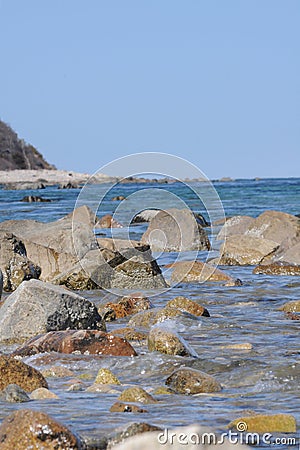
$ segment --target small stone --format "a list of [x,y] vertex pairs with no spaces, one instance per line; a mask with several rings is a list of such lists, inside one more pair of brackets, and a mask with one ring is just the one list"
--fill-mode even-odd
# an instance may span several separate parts
[[159,386],[161,387],[156,388],[153,393],[155,395],[168,395],[176,393],[171,389],[164,386]]
[[114,384],[119,385],[121,384],[117,377],[108,369],[106,368],[100,368],[97,375],[95,381],[96,384]]
[[30,399],[34,400],[53,399],[58,399],[59,397],[54,393],[45,388],[37,388],[39,389],[35,389],[30,395]]
[[180,310],[185,311],[191,314],[198,316],[203,316],[210,317],[208,310],[194,301],[187,298],[183,296],[178,296],[168,302],[166,306],[172,308],[176,308]]
[[30,401],[30,399],[26,392],[21,387],[16,384],[9,384],[4,390],[3,392],[5,396],[5,400],[12,403],[19,403],[26,402]]
[[[113,449],[113,447],[117,444],[122,443],[123,446],[124,444],[124,440],[126,443],[126,439],[139,434],[154,431],[162,431],[162,429],[156,426],[151,425],[146,423],[133,423],[128,426],[122,430],[116,433],[113,437],[109,439],[107,449]],[[121,448],[121,444],[117,447]],[[140,450],[140,447],[137,448]]]
[[271,263],[273,264],[259,265],[253,270],[253,274],[279,275],[288,276],[300,276],[300,265],[296,265],[280,263]]
[[222,349],[242,350],[252,350],[253,346],[251,343],[240,343],[238,344],[232,344],[226,345],[219,347]]
[[183,368],[174,371],[166,380],[166,385],[170,386],[176,393],[188,395],[194,394],[205,393],[211,393],[221,391],[221,386],[217,380],[213,377],[201,371],[194,369],[187,368]]
[[170,355],[187,356],[196,356],[195,352],[190,349],[187,343],[175,332],[170,331],[162,325],[155,325],[150,331],[148,338],[148,347],[149,351],[158,351],[162,353]]
[[243,417],[236,419],[229,424],[228,428],[232,429],[236,429],[238,431],[243,431],[261,433],[270,433],[274,432],[279,433],[294,433],[297,431],[296,426],[296,421],[295,417],[289,414],[284,414],[264,415],[258,414],[253,416],[247,417]]
[[131,402],[146,403],[144,404],[151,403],[156,403],[157,401],[149,394],[143,389],[139,387],[130,387],[132,388],[125,389],[121,394],[118,399],[118,400],[127,402]]
[[124,412],[143,413],[147,413],[148,411],[136,405],[132,404],[127,404],[120,402],[115,402],[111,407],[109,411],[112,412]]
[[127,199],[123,196],[121,195],[120,195],[118,196],[116,196],[111,199],[111,201],[122,201]]
[[[133,294],[129,296],[124,296],[119,302],[115,303],[110,302],[104,305],[103,314],[101,310],[100,311],[101,316],[105,318],[106,322],[109,318],[109,321],[125,317],[139,312],[145,310],[152,308],[153,306],[148,298],[143,296],[140,294]],[[114,311],[110,314],[107,314],[110,310]]]

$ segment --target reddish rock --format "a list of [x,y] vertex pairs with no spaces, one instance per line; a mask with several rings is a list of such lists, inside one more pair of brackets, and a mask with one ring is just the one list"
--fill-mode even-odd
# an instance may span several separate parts
[[147,338],[147,333],[139,331],[134,330],[134,329],[129,327],[125,327],[125,328],[116,329],[111,332],[111,334],[124,337],[126,340],[131,341],[145,341]]
[[[145,310],[152,308],[153,306],[149,299],[146,297],[144,297],[140,294],[133,294],[129,296],[124,296],[121,300],[116,303],[110,302],[104,305],[104,311],[111,309],[115,312],[110,317],[114,316],[116,320],[117,319],[125,317],[136,313]],[[107,317],[107,314],[104,315]]]
[[123,338],[104,332],[96,330],[67,330],[65,331],[57,331],[51,332],[32,338],[14,352],[14,354],[24,356],[51,351],[70,354],[74,352],[84,354],[106,355],[117,356],[136,356],[137,354],[131,345]]
[[300,320],[300,315],[298,314],[293,313],[291,312],[287,312],[286,314],[287,318],[291,319],[292,320]]
[[10,384],[16,384],[26,391],[31,392],[36,389],[41,387],[48,388],[47,382],[43,376],[39,371],[32,367],[26,364],[21,361],[17,360],[10,356],[0,356],[0,391],[6,388]]
[[83,447],[80,441],[68,428],[56,421],[46,414],[42,412],[26,409],[22,409],[13,413],[4,419],[0,427],[0,434],[1,450],[16,450],[33,449],[54,450],[73,450],[82,449]]
[[258,266],[253,270],[253,274],[279,275],[294,276],[300,276],[300,265],[294,265],[282,263],[272,263],[274,264],[270,264],[264,265],[262,264]]
[[109,214],[107,214],[100,218],[95,227],[98,228],[122,228],[123,226],[118,222]]

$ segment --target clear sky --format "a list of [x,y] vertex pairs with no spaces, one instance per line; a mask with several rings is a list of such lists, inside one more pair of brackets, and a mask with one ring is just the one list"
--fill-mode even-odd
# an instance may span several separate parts
[[135,152],[160,151],[184,157],[198,166],[210,178],[229,176],[236,178],[300,176],[300,0],[0,0],[0,34],[1,50],[0,83],[0,118],[11,125],[24,139],[37,147],[51,163],[62,169],[93,172],[113,159]]

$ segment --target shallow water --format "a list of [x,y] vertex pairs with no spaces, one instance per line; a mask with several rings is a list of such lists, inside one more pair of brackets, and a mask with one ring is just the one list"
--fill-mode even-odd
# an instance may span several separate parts
[[[36,355],[23,360],[40,369],[59,364],[74,371],[74,377],[60,379],[48,378],[50,389],[59,396],[59,400],[42,400],[19,405],[0,401],[0,420],[15,409],[27,407],[47,412],[71,427],[80,434],[92,440],[111,432],[120,425],[135,421],[146,422],[168,428],[197,422],[221,432],[225,431],[229,422],[250,412],[263,413],[292,413],[300,424],[299,401],[300,368],[299,363],[299,321],[291,321],[278,308],[288,301],[300,298],[300,279],[296,277],[252,275],[252,267],[225,267],[226,272],[243,281],[243,287],[226,287],[218,283],[190,284],[181,284],[169,290],[160,292],[146,292],[156,307],[164,306],[168,300],[183,294],[209,309],[211,318],[188,319],[168,321],[168,326],[173,326],[198,354],[198,358],[173,357],[149,352],[143,343],[134,344],[138,357],[104,357],[69,355]],[[73,379],[85,373],[95,377],[100,366],[110,368],[125,385],[140,385],[150,392],[162,385],[173,370],[182,365],[193,367],[214,375],[222,385],[223,389],[220,393],[195,396],[171,395],[158,397],[159,403],[144,406],[150,412],[142,414],[109,413],[109,408],[117,399],[118,393],[93,393],[81,391],[66,391]],[[294,214],[299,214],[300,179],[282,180],[239,181],[228,183],[215,183],[227,216],[242,214],[256,216],[266,209],[275,209]],[[47,221],[58,219],[73,210],[79,190],[63,191],[47,187],[44,191],[0,191],[0,220],[32,218]],[[117,204],[109,199],[115,195],[128,195],[138,189],[146,189],[148,185],[129,185],[116,186],[101,207],[101,214],[113,211]],[[208,217],[207,212],[198,207],[200,203],[189,190],[177,184],[158,187],[171,191],[185,200],[190,207]],[[98,290],[81,293],[87,298],[99,305],[113,299],[113,294]],[[28,193],[54,199],[54,203],[28,204],[17,201]],[[252,343],[252,350],[223,349],[227,344]],[[147,225],[131,226],[130,236],[138,240]],[[173,261],[177,254],[162,254],[158,260],[161,266]],[[115,323],[107,323],[108,331],[124,326],[128,320],[123,319]],[[91,206],[97,201],[98,188],[94,186],[94,199],[91,194]],[[82,379],[83,387],[88,387],[94,381]],[[276,449],[296,448],[277,444]],[[207,255],[203,252],[199,258],[204,259]],[[6,347],[0,350],[6,352],[11,349]],[[269,448],[262,445],[255,448]],[[193,256],[187,253],[186,258]]]

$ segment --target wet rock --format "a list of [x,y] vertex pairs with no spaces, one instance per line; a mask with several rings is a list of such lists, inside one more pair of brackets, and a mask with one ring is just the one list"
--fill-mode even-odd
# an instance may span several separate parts
[[95,228],[121,228],[124,226],[121,224],[117,221],[109,214],[107,214],[99,219],[95,226]]
[[10,384],[4,389],[3,393],[6,401],[13,403],[19,403],[26,402],[30,401],[30,398],[25,391],[25,390],[16,384]]
[[95,381],[96,384],[114,384],[119,385],[121,384],[117,377],[108,369],[106,368],[100,368],[97,375]]
[[286,315],[288,319],[293,320],[300,320],[300,315],[298,314],[293,313],[289,312],[287,312]]
[[239,350],[251,350],[253,349],[253,345],[250,343],[240,343],[236,344],[230,344],[219,347],[222,349]]
[[184,319],[182,318],[196,319],[196,321],[198,317],[180,310],[173,307],[167,306],[163,308],[154,308],[147,311],[143,311],[136,314],[132,316],[128,323],[129,327],[140,328],[149,328],[157,323],[163,322],[169,319]]
[[240,216],[235,216],[227,219],[224,225],[217,236],[216,240],[223,240],[231,236],[238,235],[243,235],[249,228],[253,223],[255,219],[249,216],[242,216],[238,215]]
[[250,235],[237,235],[227,238],[221,247],[220,252],[221,257],[218,264],[227,265],[257,265],[267,256],[275,252],[279,245],[275,242],[267,239]]
[[14,353],[15,355],[24,356],[34,355],[33,354],[53,351],[68,354],[72,353],[85,354],[107,355],[114,356],[136,356],[136,353],[132,346],[124,339],[102,331],[94,330],[66,330],[64,331],[54,331],[33,338],[17,349]]
[[121,394],[118,399],[119,401],[124,402],[143,403],[145,404],[154,403],[158,402],[153,397],[142,388],[138,387],[130,387],[132,388],[125,389]]
[[37,280],[31,280],[22,283],[13,294],[8,297],[1,308],[0,327],[0,341],[8,340],[14,342],[21,342],[40,333],[53,330],[76,329],[96,329],[105,330],[105,325],[98,313],[97,308],[90,302],[82,297],[63,288]]
[[253,274],[279,275],[292,276],[300,276],[300,265],[292,265],[284,263],[282,263],[276,262],[278,263],[266,264],[262,264],[258,266],[253,270]]
[[294,300],[296,301],[291,301],[284,304],[280,309],[281,310],[285,312],[292,312],[290,313],[300,312],[300,300]]
[[46,185],[42,182],[17,182],[15,183],[6,183],[5,186],[5,190],[34,190],[45,189]]
[[201,393],[207,393],[218,392],[222,390],[221,386],[217,380],[213,377],[201,371],[194,369],[187,368],[183,368],[174,371],[166,380],[166,385],[170,386],[176,393],[188,395],[196,394]]
[[109,411],[112,412],[124,412],[143,413],[147,413],[148,411],[136,405],[132,404],[128,404],[120,402],[115,402],[111,407]]
[[41,272],[40,268],[28,259],[25,247],[23,242],[10,232],[0,231],[0,266],[3,276],[3,287],[5,291],[14,291],[24,280],[28,280],[32,278],[39,278]]
[[71,450],[82,449],[83,447],[79,439],[67,428],[59,423],[43,412],[22,409],[13,413],[4,419],[0,427],[0,434],[1,450],[22,450],[31,448],[34,449],[45,449],[53,450],[58,449]]
[[170,395],[176,393],[173,390],[164,386],[159,386],[161,387],[156,388],[153,393],[155,395]]
[[196,316],[201,316],[210,317],[210,315],[207,309],[200,305],[196,302],[183,296],[178,296],[168,302],[166,306],[169,307],[178,309],[182,311],[185,311]]
[[147,339],[148,334],[143,332],[134,330],[135,329],[128,327],[124,327],[126,328],[116,329],[111,332],[111,334],[124,337],[126,340],[131,341],[143,341]]
[[178,262],[165,267],[169,267],[173,269],[171,277],[171,280],[176,283],[181,282],[187,283],[192,282],[206,282],[204,281],[217,282],[224,281],[227,283],[231,283],[235,285],[236,280],[234,279],[223,271],[209,264],[204,263],[200,261],[186,261],[182,262]]
[[[113,320],[125,317],[139,312],[148,309],[153,308],[153,306],[149,299],[137,293],[138,294],[132,294],[128,296],[125,296],[120,300],[116,303],[110,302],[105,304],[103,308],[107,312],[109,308],[113,310],[112,314],[108,315],[106,312],[106,317],[114,318]],[[101,316],[102,314],[100,309]]]
[[69,377],[74,376],[74,372],[73,372],[67,368],[62,366],[53,366],[49,368],[41,371],[41,372],[45,378],[58,378]]
[[264,415],[258,414],[254,416],[242,417],[237,419],[231,422],[228,426],[228,428],[233,429],[240,431],[254,432],[259,433],[270,433],[274,432],[281,433],[296,433],[296,421],[295,417],[289,414],[284,414]]
[[132,219],[132,223],[142,223],[149,222],[156,216],[159,211],[160,210],[150,209],[148,210],[146,210],[142,211],[135,215],[136,216]]
[[192,213],[188,210],[171,209],[166,211],[159,211],[150,222],[147,230],[142,237],[142,242],[150,245],[153,251],[179,251],[202,250],[210,250],[210,243],[205,231]]
[[9,356],[0,356],[0,391],[4,389],[11,384],[17,384],[21,388],[28,392],[32,392],[35,388],[43,387],[47,388],[48,386],[47,382],[43,376],[39,371],[32,367],[24,363]]
[[189,348],[188,344],[175,332],[170,330],[162,325],[155,325],[150,331],[148,338],[148,348],[150,352],[157,351],[166,354],[170,355],[187,356],[196,356],[196,354],[193,350]]
[[79,184],[72,182],[68,182],[66,183],[60,183],[58,187],[58,189],[79,189]]
[[49,199],[43,198],[39,196],[38,196],[28,195],[30,196],[26,196],[20,201],[23,202],[31,203],[34,202],[51,202],[51,200]]
[[58,399],[59,397],[54,393],[45,388],[37,388],[39,389],[35,389],[30,395],[30,399],[34,400],[53,399]]
[[[120,446],[119,445],[120,449],[125,445],[127,439],[133,436],[139,435],[143,433],[147,433],[152,431],[156,431],[156,436],[158,431],[162,431],[163,430],[159,427],[145,423],[132,423],[124,429],[118,432],[112,437],[108,440],[107,450],[114,448],[119,442]],[[139,449],[141,448],[140,446]]]

